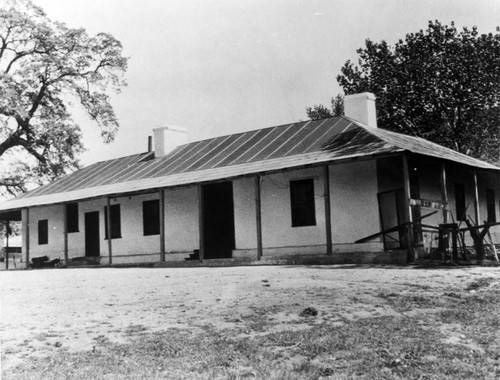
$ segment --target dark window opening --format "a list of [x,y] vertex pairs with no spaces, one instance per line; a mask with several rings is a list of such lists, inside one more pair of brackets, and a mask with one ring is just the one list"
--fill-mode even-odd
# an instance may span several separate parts
[[39,220],[38,223],[38,243],[39,245],[43,245],[48,244],[48,220],[44,219],[46,220]]
[[465,189],[464,185],[459,183],[455,183],[455,198],[456,212],[456,216],[458,221],[465,221],[466,219],[466,208]]
[[495,195],[493,190],[491,189],[487,189],[486,193],[487,213],[487,222],[490,223],[496,223],[496,219],[495,200]]
[[160,219],[159,204],[159,200],[152,200],[148,201],[143,201],[143,233],[145,236],[150,235],[156,235],[160,233]]
[[305,179],[303,180],[298,180],[290,181],[291,201],[291,207],[292,227],[307,226],[316,225],[315,212],[314,185],[314,179]]
[[[116,203],[115,205],[111,205],[110,210],[111,237],[112,239],[117,238],[121,238],[121,220],[120,205]],[[108,239],[108,219],[107,206],[104,207],[105,223],[105,239]]]
[[420,190],[419,179],[418,175],[410,175],[409,177],[410,191],[410,198],[415,199],[420,199]]
[[79,226],[78,203],[71,203],[66,205],[66,213],[67,231],[68,233],[79,232]]

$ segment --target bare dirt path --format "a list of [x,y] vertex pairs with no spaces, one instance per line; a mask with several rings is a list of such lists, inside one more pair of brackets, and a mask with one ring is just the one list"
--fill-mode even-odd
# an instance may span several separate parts
[[[319,311],[318,323],[328,321],[333,324],[373,316],[390,316],[400,313],[392,308],[380,298],[380,294],[410,294],[423,291],[437,295],[444,292],[463,291],[468,284],[486,277],[500,279],[500,268],[484,268],[422,269],[398,267],[339,266],[327,266],[190,268],[66,269],[0,272],[1,299],[0,322],[1,346],[4,369],[22,362],[24,358],[34,355],[47,355],[62,348],[72,351],[91,350],[98,340],[104,338],[118,342],[124,342],[137,331],[159,331],[171,327],[195,329],[212,328],[230,328],[251,322],[254,315],[265,316],[274,330],[307,328],[299,314],[305,307],[312,306]],[[248,334],[259,334],[258,329],[249,329]]]

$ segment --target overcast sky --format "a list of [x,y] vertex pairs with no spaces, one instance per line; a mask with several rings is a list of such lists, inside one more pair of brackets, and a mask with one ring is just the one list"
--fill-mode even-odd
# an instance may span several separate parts
[[385,40],[392,44],[409,32],[425,29],[429,20],[438,20],[448,25],[453,20],[457,26],[478,26],[480,32],[493,32],[500,23],[500,0],[237,0],[33,0],[35,4],[40,5],[52,19],[64,22],[72,27],[83,27],[90,33],[109,32],[124,44],[124,54],[130,58],[127,76],[128,86],[118,95],[113,97],[113,104],[121,126],[114,143],[106,145],[101,142],[96,125],[80,115],[76,117],[82,127],[87,151],[81,159],[86,164],[145,151],[152,128],[164,125],[182,126],[188,128],[190,142],[215,136],[271,126],[307,119],[304,107],[319,103],[329,104],[329,99],[340,91],[335,78],[346,59],[357,60],[356,49],[363,46],[366,37],[376,41]]

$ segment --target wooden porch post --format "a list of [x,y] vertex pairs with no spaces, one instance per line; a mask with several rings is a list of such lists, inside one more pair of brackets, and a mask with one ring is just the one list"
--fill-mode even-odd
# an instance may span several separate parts
[[5,255],[6,265],[6,270],[10,269],[9,268],[9,231],[10,221],[8,220],[7,219],[5,225],[6,235],[5,233],[6,239]]
[[441,178],[440,176],[441,182],[440,180],[441,190],[442,200],[444,204],[443,215],[443,223],[446,224],[448,223],[448,208],[449,210],[448,203],[447,183],[446,170],[445,163],[444,160],[441,164]]
[[111,223],[111,219],[110,206],[111,206],[110,202],[110,198],[108,195],[107,200],[107,206],[106,210],[107,218],[107,222],[106,226],[108,234],[108,249],[109,263],[111,266],[112,262],[112,238]]
[[68,213],[67,204],[63,204],[63,224],[64,244],[64,262],[65,266],[67,266],[69,261],[68,256]]
[[261,179],[260,175],[256,175],[254,180],[255,182],[255,202],[256,224],[257,250],[257,260],[261,260],[263,252],[262,239],[262,231],[261,208]]
[[475,169],[473,173],[474,183],[474,197],[475,215],[476,225],[481,225],[480,216],[479,204],[479,200],[478,183],[477,172]]
[[161,262],[165,262],[165,212],[164,193],[164,189],[160,189],[159,192],[159,199],[160,227],[160,260]]
[[408,165],[408,158],[406,153],[403,153],[402,157],[403,169],[404,191],[404,207],[405,223],[408,223],[406,231],[408,248],[408,261],[414,261],[415,257],[413,247],[413,233],[412,216],[410,202],[411,195],[410,192],[410,181]]
[[331,213],[330,190],[330,185],[329,166],[325,165],[323,168],[324,195],[325,218],[326,246],[326,251],[327,255],[333,255],[332,248],[332,241],[331,218]]
[[203,193],[203,189],[201,184],[198,184],[198,206],[199,228],[199,261],[203,263],[204,255],[204,214]]
[[26,269],[30,268],[29,267],[30,253],[29,255],[30,245],[30,230],[29,226],[30,222],[29,217],[29,208],[26,208],[26,220],[25,227],[26,225],[25,238],[25,261]]

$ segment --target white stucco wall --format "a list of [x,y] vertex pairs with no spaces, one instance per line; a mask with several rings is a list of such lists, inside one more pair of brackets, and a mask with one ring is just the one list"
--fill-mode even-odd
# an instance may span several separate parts
[[236,249],[255,249],[257,244],[256,241],[257,237],[256,232],[255,185],[254,178],[242,178],[233,181],[233,200],[234,208],[235,230],[235,241]]
[[339,243],[352,243],[357,240],[380,231],[380,224],[378,208],[377,191],[378,190],[376,161],[364,161],[357,163],[352,163],[330,166],[330,178],[332,218],[332,239],[334,244]]
[[[317,246],[315,250],[324,253],[326,245],[326,240],[323,186],[323,168],[311,168],[263,176],[261,183],[262,237],[264,249],[268,248]],[[377,197],[377,175],[374,161],[330,166],[331,215],[332,219],[332,238],[333,244],[353,243],[357,239],[379,231],[379,223]],[[233,183],[235,215],[236,249],[254,249],[256,245],[255,210],[255,187],[253,178],[237,179]],[[316,226],[291,227],[290,180],[314,178]]]
[[[143,201],[158,199],[158,193],[114,198],[111,199],[111,205],[116,204],[120,204],[121,214],[121,238],[112,239],[113,258],[120,256],[126,256],[139,254],[144,255],[155,254],[154,262],[159,260],[160,242],[160,235],[154,235],[144,236],[143,231]],[[101,241],[104,245],[104,249],[107,251],[107,240],[104,240],[105,233],[104,204],[101,210]]]
[[198,191],[196,186],[165,190],[165,249],[167,253],[166,260],[169,260],[169,253],[182,252],[193,252],[193,250],[199,248],[199,232],[198,209]]
[[[60,258],[64,258],[64,253],[63,248],[64,244],[63,223],[63,207],[60,205],[54,205],[56,206],[40,207],[30,209],[29,214],[29,237],[30,257],[47,256],[51,259]],[[48,219],[48,244],[38,245],[38,221]]]
[[[323,187],[323,167],[291,171],[262,176],[261,185],[262,238],[265,255],[291,252],[326,253],[326,238]],[[399,188],[402,182],[391,170],[391,165],[386,165],[387,178],[378,178],[375,160],[329,166],[331,198],[332,238],[334,251],[348,249],[346,245],[366,236],[380,231],[380,225],[377,194],[382,189]],[[181,260],[199,247],[198,192],[196,185],[173,189],[165,189],[165,240],[166,260]],[[114,263],[132,262],[159,261],[160,235],[143,236],[142,201],[158,199],[158,193],[147,194],[112,198],[111,204],[121,204],[121,238],[112,239]],[[51,258],[64,257],[63,205],[35,207],[29,210],[30,240],[30,257],[47,255]],[[254,178],[241,178],[233,181],[236,251],[256,250],[255,192]],[[290,180],[312,178],[314,182],[316,226],[291,227]],[[68,234],[69,258],[85,256],[85,212],[99,211],[100,251],[103,263],[107,262],[108,248],[105,232],[104,207],[107,201],[103,198],[79,203],[79,231]],[[459,167],[449,167],[447,179],[450,209],[455,216],[454,182],[464,183],[466,191],[466,201],[469,205],[468,213],[474,216],[474,192],[472,172]],[[421,198],[440,200],[441,194],[439,182],[440,172],[437,168],[426,164],[418,168]],[[500,192],[498,176],[479,174],[480,218],[486,219],[486,188],[495,190],[497,218],[500,222]],[[48,245],[38,245],[38,220],[48,219]],[[436,225],[442,222],[442,211],[424,221]],[[500,242],[500,226],[492,229],[495,241]],[[23,232],[27,229],[26,211],[23,211]],[[399,173],[399,165],[395,157],[394,170]],[[424,208],[422,214],[433,210]]]
[[[315,168],[296,171],[286,172],[262,177],[261,188],[261,193],[262,237],[264,247],[303,246],[321,244],[325,244],[324,210],[323,195],[323,184],[321,176],[321,168]],[[316,226],[292,227],[290,200],[290,180],[306,179],[307,178],[314,178],[315,211],[316,221]],[[251,237],[255,246],[255,234]]]

